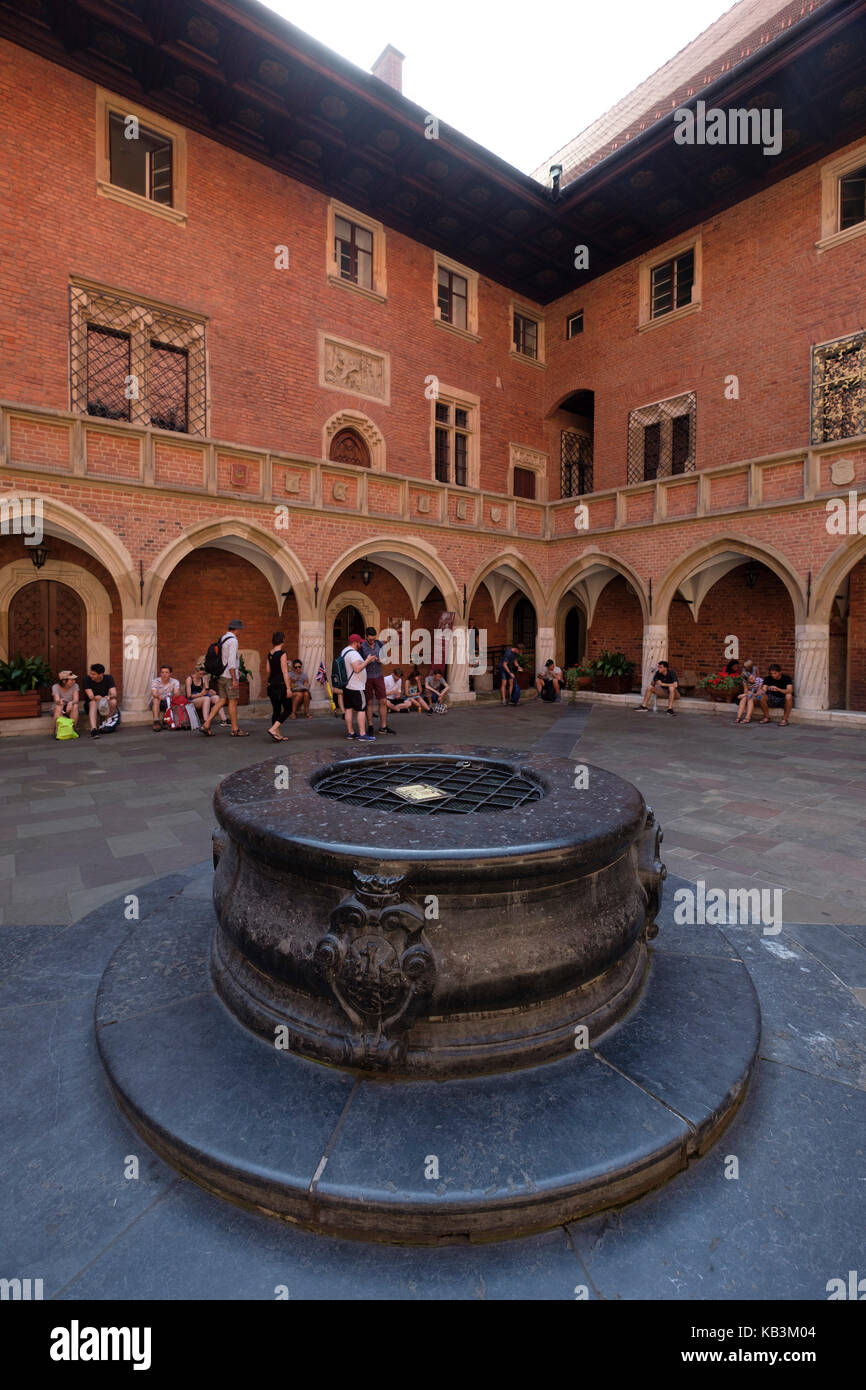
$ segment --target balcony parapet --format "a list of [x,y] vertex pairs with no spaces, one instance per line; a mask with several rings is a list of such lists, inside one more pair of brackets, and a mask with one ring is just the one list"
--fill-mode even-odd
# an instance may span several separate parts
[[866,436],[763,457],[545,503],[487,490],[458,487],[404,474],[374,472],[313,457],[252,448],[228,441],[198,437],[0,400],[0,467],[20,473],[55,476],[247,503],[403,522],[419,528],[443,528],[540,540],[558,540],[744,512],[810,504],[866,487]]

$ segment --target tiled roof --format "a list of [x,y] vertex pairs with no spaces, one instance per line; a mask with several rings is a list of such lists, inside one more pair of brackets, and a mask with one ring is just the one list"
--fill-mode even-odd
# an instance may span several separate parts
[[563,165],[562,187],[664,116],[687,101],[744,60],[830,0],[740,0],[656,72],[533,171],[532,177],[548,183],[550,165]]

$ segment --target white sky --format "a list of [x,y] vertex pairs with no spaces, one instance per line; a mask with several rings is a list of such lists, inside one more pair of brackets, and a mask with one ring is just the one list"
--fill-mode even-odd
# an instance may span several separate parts
[[733,5],[727,0],[548,0],[407,0],[262,0],[268,7],[366,71],[389,42],[404,54],[403,87],[405,97],[528,173],[654,72]]

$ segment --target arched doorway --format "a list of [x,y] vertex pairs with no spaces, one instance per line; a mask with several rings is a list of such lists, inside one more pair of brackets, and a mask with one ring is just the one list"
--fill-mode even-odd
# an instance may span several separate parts
[[564,626],[564,665],[566,669],[576,665],[583,659],[586,643],[586,624],[584,612],[581,608],[575,605],[570,608],[566,614]]
[[333,651],[335,656],[339,655],[348,643],[349,636],[355,634],[364,635],[366,624],[362,615],[356,607],[350,605],[341,609],[335,618],[333,630]]
[[528,598],[522,597],[515,603],[512,616],[512,639],[515,644],[522,645],[525,651],[530,652],[534,651],[536,640],[536,616],[534,607]]
[[329,455],[330,461],[368,468],[371,467],[370,451],[365,441],[358,432],[350,428],[343,428],[335,435],[330,444]]
[[[86,673],[86,612],[81,598],[71,587],[56,580],[35,580],[18,590],[11,600],[9,616],[9,656],[22,652],[25,657],[42,656],[55,675],[62,669],[70,669],[83,679]],[[45,691],[42,698],[46,698],[49,692]]]

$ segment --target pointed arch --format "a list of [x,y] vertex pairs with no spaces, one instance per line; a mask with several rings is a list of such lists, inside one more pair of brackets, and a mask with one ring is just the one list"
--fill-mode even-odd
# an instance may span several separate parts
[[41,506],[42,528],[46,536],[56,536],[90,555],[108,571],[117,588],[122,610],[126,617],[138,613],[138,583],[129,551],[113,532],[74,507],[47,494],[25,493],[13,490],[0,492],[0,501],[10,505],[17,501],[31,509],[35,501]]
[[348,408],[335,413],[323,424],[322,437],[322,457],[329,460],[331,446],[337,435],[346,430],[354,431],[363,441],[369,453],[371,471],[382,472],[386,470],[386,446],[385,439],[380,429],[371,418],[359,410]]
[[519,588],[532,603],[539,626],[545,625],[548,606],[543,590],[536,574],[518,551],[510,547],[481,564],[467,585],[467,615],[471,610],[471,605],[482,583],[497,571],[502,571],[504,577],[512,587],[499,596],[491,592],[497,618],[510,598]]
[[379,535],[358,543],[343,554],[334,562],[320,585],[319,607],[327,606],[331,600],[334,585],[345,570],[359,559],[367,558],[388,568],[388,559],[421,572],[441,591],[447,610],[462,613],[462,597],[458,598],[456,582],[433,548],[421,540],[410,541],[398,536]]
[[224,517],[218,521],[195,523],[167,545],[154,560],[145,577],[144,610],[147,615],[155,618],[164,584],[181,560],[194,551],[206,546],[214,546],[232,551],[246,559],[262,573],[268,582],[275,599],[277,614],[282,609],[283,591],[291,587],[297,602],[300,621],[314,618],[312,587],[305,569],[291,549],[271,532],[253,523]]
[[830,621],[834,601],[840,586],[854,567],[866,556],[866,536],[852,537],[830,556],[813,582],[811,609],[808,622],[821,623]]
[[654,600],[653,621],[660,623],[666,622],[670,605],[679,587],[691,577],[714,561],[731,554],[742,555],[743,560],[753,559],[769,568],[784,585],[792,602],[795,625],[806,621],[806,603],[803,583],[781,551],[768,544],[737,533],[730,532],[698,545],[680,557],[668,570],[658,584]]
[[[595,548],[588,548],[577,559],[570,562],[554,580],[549,597],[550,612],[556,615],[562,598],[584,577],[588,580],[592,573],[608,569],[612,574],[600,585],[603,589],[615,573],[621,575],[632,586],[640,606],[644,625],[650,621],[648,593],[643,581],[630,564],[617,555]],[[582,595],[588,625],[591,625],[595,604],[601,590],[595,593]]]

